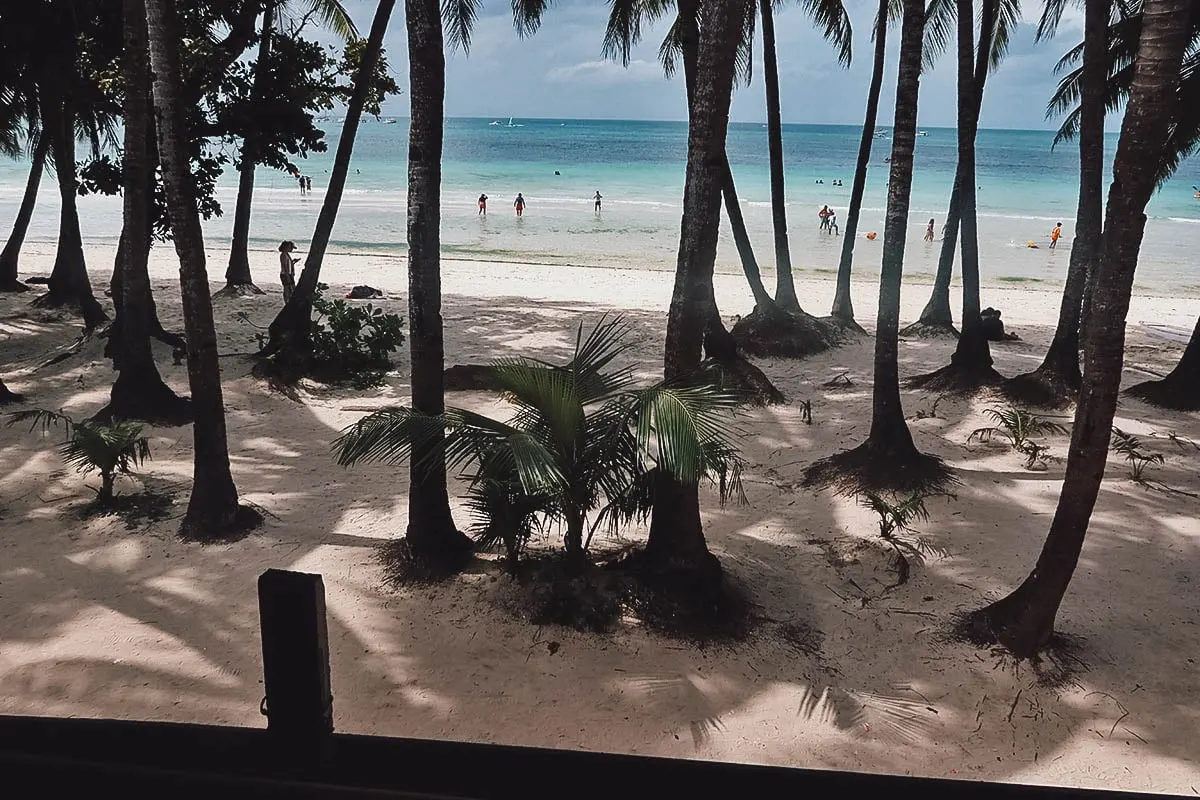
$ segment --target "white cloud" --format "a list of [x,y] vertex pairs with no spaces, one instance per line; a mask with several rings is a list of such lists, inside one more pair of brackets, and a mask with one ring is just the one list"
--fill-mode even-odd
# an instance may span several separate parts
[[664,80],[661,66],[653,62],[639,59],[633,61],[626,67],[612,61],[602,60],[587,61],[549,70],[544,78],[550,83],[571,83],[595,86],[609,86],[632,83],[641,83]]

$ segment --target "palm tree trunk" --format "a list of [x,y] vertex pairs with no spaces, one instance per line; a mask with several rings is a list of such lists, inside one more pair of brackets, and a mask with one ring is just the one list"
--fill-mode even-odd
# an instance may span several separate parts
[[151,316],[153,308],[148,270],[148,248],[151,236],[149,215],[153,177],[148,140],[153,131],[150,98],[150,72],[145,10],[142,0],[124,0],[123,17],[124,34],[123,77],[124,87],[123,226],[114,278],[115,316],[109,334],[109,352],[119,373],[111,391],[109,404],[99,415],[105,418],[126,418],[166,424],[183,424],[190,420],[187,404],[163,380],[156,366],[151,345]]
[[[239,185],[234,214],[230,258],[225,275],[227,284],[218,294],[222,296],[239,296],[264,293],[253,283],[248,254],[248,244],[257,154],[257,138],[248,131],[242,142],[239,169]],[[251,92],[252,100],[263,97],[264,78],[274,32],[274,1],[265,3],[254,77]]]
[[[738,4],[701,0],[699,9],[689,0],[678,3],[680,28],[685,50],[685,68],[689,46],[696,50],[695,70],[689,100],[689,144],[677,271],[668,320],[663,373],[667,381],[690,379],[700,364],[716,255],[723,177],[723,162],[736,50],[744,11]],[[708,551],[701,521],[697,483],[684,485],[662,474],[656,479],[654,508],[646,552],[647,559],[661,568],[699,572],[719,581],[719,566]],[[702,32],[697,30],[697,11],[706,19]]]
[[[438,415],[445,411],[443,322],[441,311],[440,242],[440,191],[444,120],[445,67],[442,24],[438,0],[405,0],[409,55],[410,133],[409,139],[407,229],[409,282],[409,335],[413,409],[425,414]],[[456,529],[450,510],[445,462],[440,439],[412,449],[407,537],[410,555],[437,572],[458,571],[473,548],[469,539]]]
[[94,328],[108,318],[94,296],[87,271],[78,217],[75,154],[74,111],[69,100],[57,99],[43,106],[44,127],[43,134],[51,138],[51,151],[54,161],[61,202],[59,238],[54,265],[48,283],[48,292],[34,301],[39,307],[57,307],[68,306],[79,310],[88,329]]
[[1054,632],[1054,621],[1076,567],[1104,474],[1122,370],[1127,315],[1138,255],[1146,223],[1145,208],[1155,188],[1155,171],[1167,138],[1184,51],[1187,45],[1189,0],[1146,0],[1142,9],[1142,26],[1131,87],[1114,165],[1106,215],[1101,256],[1096,272],[1093,312],[1084,327],[1084,369],[1063,485],[1049,534],[1033,571],[1013,593],[971,615],[968,629],[979,640],[1002,643],[1019,658],[1031,657],[1048,644]]
[[766,90],[768,144],[777,286],[775,300],[777,305],[785,311],[801,312],[795,288],[788,241],[780,100],[772,0],[760,0],[759,6],[762,24],[764,81]]
[[[963,211],[962,162],[957,166],[949,204],[938,265],[930,297],[917,322],[902,331],[906,335],[931,336],[956,335],[950,303],[950,285],[952,277],[955,250],[958,245]],[[977,130],[983,96],[990,65],[989,59],[996,22],[996,0],[985,0],[981,15],[980,41],[975,55],[974,90],[972,94],[973,127]],[[964,305],[968,302],[964,295]],[[964,275],[964,294],[966,289]]]
[[5,384],[2,379],[0,382],[0,405],[5,405],[20,402],[24,399],[22,395],[12,392]]
[[1160,380],[1144,382],[1128,389],[1127,394],[1140,398],[1160,407],[1184,411],[1193,411],[1200,410],[1200,319],[1198,319],[1190,340],[1175,368],[1165,377]]
[[174,3],[169,0],[144,0],[148,27],[159,150],[173,236],[180,263],[180,278],[187,343],[187,365],[194,417],[194,473],[192,493],[181,527],[181,536],[212,541],[249,528],[259,521],[255,513],[239,506],[237,489],[231,474],[220,368],[205,257],[204,242],[190,167],[180,62],[181,39]]
[[345,185],[356,135],[373,76],[382,50],[384,36],[396,0],[379,0],[347,110],[331,174],[305,263],[292,296],[270,325],[268,343],[259,355],[263,358],[274,357],[279,370],[284,376],[296,376],[302,374],[311,352],[311,311],[324,255],[330,239]]
[[766,290],[742,213],[730,164],[726,155],[723,160],[723,179],[722,196],[742,268],[755,299],[755,309],[767,311],[775,309],[776,305],[774,300]]
[[1061,405],[1077,395],[1081,382],[1079,359],[1079,336],[1083,303],[1088,277],[1100,252],[1103,221],[1104,135],[1107,58],[1107,37],[1111,0],[1095,0],[1086,5],[1079,132],[1080,164],[1080,184],[1075,234],[1054,337],[1041,365],[1033,372],[1015,377],[1005,384],[1005,393],[1017,400],[1040,405]]
[[815,463],[806,470],[805,482],[810,485],[838,485],[847,492],[872,491],[914,492],[944,486],[951,474],[940,460],[917,451],[904,416],[899,385],[898,338],[901,286],[911,192],[925,13],[924,0],[904,0],[887,207],[885,222],[874,357],[874,380],[871,430],[864,444]]
[[850,289],[853,253],[876,125],[886,58],[886,35],[888,24],[889,0],[880,0],[874,29],[875,47],[871,81],[869,86],[864,123],[845,227],[835,295],[830,315],[841,324],[858,328],[855,321]]
[[30,170],[22,200],[12,230],[3,250],[0,254],[0,292],[21,292],[28,291],[28,287],[21,283],[18,278],[19,254],[36,206],[37,194],[44,168],[50,141],[46,135],[40,135],[33,151]]

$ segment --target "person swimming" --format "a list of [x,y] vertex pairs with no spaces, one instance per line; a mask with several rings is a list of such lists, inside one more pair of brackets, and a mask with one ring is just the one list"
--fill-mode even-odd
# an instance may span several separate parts
[[521,193],[519,192],[514,202],[514,208],[518,217],[523,217],[523,210],[526,204],[526,202]]

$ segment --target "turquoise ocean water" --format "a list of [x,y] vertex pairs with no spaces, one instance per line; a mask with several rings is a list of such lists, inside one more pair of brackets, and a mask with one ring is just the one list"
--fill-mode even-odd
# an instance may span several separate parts
[[[483,118],[447,120],[444,150],[442,236],[447,257],[672,270],[677,249],[686,148],[686,123]],[[978,136],[978,192],[983,280],[1058,285],[1066,268],[1077,200],[1077,148],[1069,142],[1054,148],[1051,132],[984,130]],[[836,269],[842,240],[818,232],[817,210],[825,203],[836,209],[844,225],[860,131],[854,126],[788,125],[783,129],[792,259],[800,270],[823,275]],[[367,120],[360,127],[350,176],[333,238],[335,250],[404,253],[407,122]],[[1200,162],[1192,160],[1153,198],[1139,270],[1139,290],[1156,294],[1200,294],[1200,272],[1193,263],[1200,241],[1200,203],[1192,184],[1200,184]],[[340,130],[337,119],[322,122],[330,149],[299,164],[313,180],[314,194],[302,198],[294,181],[282,173],[259,170],[252,226],[252,247],[265,249],[288,237],[303,246],[314,226]],[[929,128],[918,140],[906,264],[909,277],[925,280],[936,269],[937,247],[921,240],[930,217],[940,235],[955,166],[956,143],[953,129]],[[770,223],[766,128],[760,124],[732,124],[727,145],[747,221],[761,263],[769,270],[774,261]],[[882,230],[891,139],[876,138],[859,233]],[[114,242],[120,231],[120,204],[117,198],[80,198],[84,239]],[[0,160],[0,221],[12,219],[24,184],[26,164]],[[53,242],[57,232],[57,192],[46,180],[29,239]],[[229,236],[237,176],[225,174],[218,193],[227,215],[205,224],[210,247],[221,247]],[[855,250],[855,269],[865,277],[878,273],[881,238],[871,243],[860,238]],[[717,264],[722,271],[737,270],[737,257],[725,227]],[[1049,232],[1061,220],[1066,234],[1057,251],[1047,249]],[[489,216],[479,219],[474,201],[482,191],[489,195]],[[524,218],[516,219],[511,202],[520,191],[528,202]],[[595,215],[591,198],[598,189],[604,197],[603,213]],[[1108,137],[1109,159],[1117,136]],[[1036,250],[1025,247],[1030,239],[1042,245]]]

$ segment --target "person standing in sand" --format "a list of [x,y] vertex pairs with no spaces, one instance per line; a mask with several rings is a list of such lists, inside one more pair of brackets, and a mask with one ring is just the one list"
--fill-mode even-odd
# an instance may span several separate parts
[[523,210],[526,204],[522,194],[519,192],[514,202],[514,208],[515,208],[517,217],[523,217]]
[[929,242],[934,242],[934,236],[935,218],[930,218],[924,237],[924,241]]
[[305,194],[311,194],[312,190],[312,182],[310,176],[304,176],[305,190]]
[[478,200],[478,216],[486,217],[487,211],[487,194],[481,193]]
[[292,253],[295,249],[295,243],[289,240],[285,240],[279,245],[280,259],[280,279],[282,284],[285,304],[289,301],[294,291],[295,281],[294,265],[300,259],[292,257]]
[[1051,234],[1051,241],[1048,249],[1056,249],[1057,242],[1062,234],[1062,223],[1058,222]]

